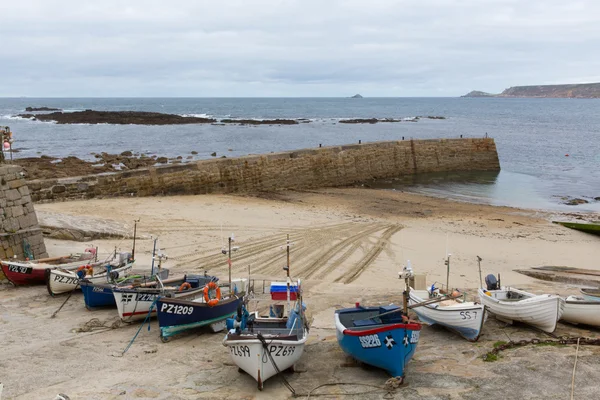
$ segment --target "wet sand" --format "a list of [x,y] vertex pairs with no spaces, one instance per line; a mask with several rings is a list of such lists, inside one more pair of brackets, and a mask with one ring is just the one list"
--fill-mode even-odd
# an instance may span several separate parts
[[[220,252],[225,239],[233,231],[239,251],[233,257],[233,277],[247,277],[249,268],[253,279],[280,279],[284,276],[286,234],[291,234],[291,275],[303,279],[306,299],[313,321],[309,340],[297,372],[284,375],[299,394],[306,394],[321,383],[350,382],[382,386],[389,377],[383,371],[359,365],[341,352],[334,336],[333,309],[359,302],[363,304],[400,304],[404,285],[396,273],[409,258],[416,273],[427,273],[427,283],[445,282],[444,256],[451,252],[451,286],[473,294],[479,283],[476,256],[482,257],[482,274],[501,273],[502,283],[541,293],[571,294],[578,291],[574,286],[538,281],[512,271],[545,264],[600,269],[599,238],[549,223],[550,215],[509,208],[458,203],[411,194],[362,189],[326,189],[317,191],[288,192],[260,197],[216,195],[96,200],[36,205],[38,211],[67,216],[71,224],[79,218],[84,228],[98,218],[105,228],[113,222],[121,230],[126,223],[132,231],[134,219],[140,218],[136,248],[137,268],[149,265],[152,247],[150,236],[158,236],[172,272],[208,272],[227,279],[227,260]],[[222,344],[223,334],[201,330],[177,336],[167,343],[160,342],[156,320],[149,331],[144,326],[128,353],[120,355],[139,328],[139,323],[119,324],[116,309],[86,311],[81,293],[74,293],[55,319],[49,318],[67,297],[50,297],[43,286],[15,288],[0,284],[0,380],[4,385],[3,399],[51,399],[62,392],[74,399],[182,399],[215,398],[279,399],[291,396],[279,377],[269,379],[260,393],[251,377],[239,373]],[[496,342],[548,337],[525,326],[507,326],[491,317],[486,323],[480,341],[473,344],[443,329],[424,327],[415,356],[408,365],[405,385],[391,392],[360,386],[328,386],[315,391],[341,398],[344,393],[370,392],[343,398],[474,399],[534,398],[569,399],[576,346],[531,346],[505,351],[497,362],[482,362],[482,357]],[[574,398],[596,397],[600,349],[590,346],[579,349]],[[50,256],[83,249],[86,243],[46,240]],[[560,323],[556,335],[599,337],[599,332]],[[94,240],[104,255],[116,247],[126,250],[131,249],[131,239]],[[91,328],[90,320],[97,318],[104,328]]]

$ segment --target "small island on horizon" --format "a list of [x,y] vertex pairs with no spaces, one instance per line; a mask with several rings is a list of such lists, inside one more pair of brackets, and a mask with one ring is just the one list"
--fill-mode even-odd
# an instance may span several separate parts
[[356,95],[349,97],[352,98],[363,98],[363,96],[359,94],[354,94]]
[[505,89],[501,94],[495,94],[474,90],[460,97],[490,97],[513,98],[583,98],[600,98],[600,83],[584,83],[582,84],[543,85],[531,86],[516,86]]

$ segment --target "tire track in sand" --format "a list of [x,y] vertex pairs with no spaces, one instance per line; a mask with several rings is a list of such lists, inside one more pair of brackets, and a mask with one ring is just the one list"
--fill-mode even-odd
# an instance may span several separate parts
[[345,284],[349,284],[359,277],[389,244],[389,242],[392,236],[403,228],[403,226],[395,224],[387,228],[387,230],[380,236],[375,244],[371,249],[349,272],[344,274],[337,278],[334,282],[341,282]]

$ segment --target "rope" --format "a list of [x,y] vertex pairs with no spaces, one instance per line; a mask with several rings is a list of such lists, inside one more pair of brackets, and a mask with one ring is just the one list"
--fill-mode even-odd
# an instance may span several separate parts
[[87,322],[81,327],[74,330],[78,333],[85,332],[90,332],[96,329],[117,329],[123,325],[122,320],[118,319],[109,324],[109,321],[102,322],[97,318],[93,318]]
[[578,357],[578,353],[580,341],[580,338],[578,338],[577,343],[576,353],[573,371],[572,378],[571,398],[571,400],[575,399],[574,398],[575,377],[575,375]]
[[159,298],[158,296],[153,302],[150,307],[147,315],[134,336],[126,347],[123,351],[121,355],[122,356],[127,352],[134,342],[141,330],[144,325],[148,322],[148,330],[149,332],[151,326],[149,322],[149,319],[153,309],[157,302]]
[[64,306],[68,301],[73,293],[79,286],[79,282],[78,282],[73,290],[70,291],[69,294],[65,300],[59,308],[52,314],[50,318],[55,318],[58,313]]
[[289,389],[292,394],[293,397],[296,397],[296,393],[295,390],[283,375],[282,375],[280,370],[275,361],[268,347],[268,345],[265,339],[261,333],[257,333],[257,337],[262,344],[272,364],[277,372],[276,376],[277,375],[280,375],[283,381],[285,386]]

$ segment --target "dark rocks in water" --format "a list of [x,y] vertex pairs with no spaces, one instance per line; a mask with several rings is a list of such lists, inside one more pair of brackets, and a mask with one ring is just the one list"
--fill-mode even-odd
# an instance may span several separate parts
[[359,94],[355,94],[355,95],[350,98],[363,98],[363,96]]
[[427,116],[425,117],[420,117],[423,118],[438,120],[443,120],[447,118],[443,116]]
[[600,201],[600,197],[594,197],[595,202],[596,201]]
[[168,163],[168,158],[166,157],[158,157],[156,160],[157,163],[166,164]]
[[58,108],[42,107],[26,107],[25,111],[29,112],[44,111],[62,111],[62,110]]
[[390,118],[380,119],[374,118],[370,118],[368,119],[352,119],[340,120],[339,123],[352,124],[359,124],[363,123],[374,124],[380,122],[400,122],[403,120]]
[[215,152],[211,153],[212,158],[213,157],[216,157],[218,155],[216,154],[218,153]]
[[123,152],[119,155],[126,157],[130,157],[134,154],[130,151],[125,151]]
[[219,122],[226,124],[254,125],[294,125],[300,123],[296,120],[283,119],[265,120],[243,119],[236,120],[238,119],[223,119]]
[[190,124],[211,123],[217,121],[211,118],[185,117],[179,115],[158,113],[154,112],[120,111],[100,111],[86,110],[82,111],[69,113],[57,112],[46,114],[33,115],[31,114],[21,114],[20,117],[27,118],[32,118],[42,121],[54,121],[60,124],[76,124],[80,123],[87,124],[125,124],[148,125],[163,125]]
[[193,155],[197,155],[199,153],[196,151],[191,151],[192,156]]
[[571,198],[564,202],[563,204],[573,206],[584,204],[588,204],[589,203],[587,200],[579,198]]

